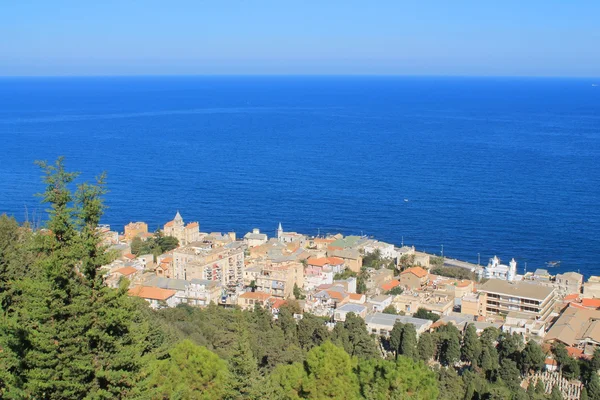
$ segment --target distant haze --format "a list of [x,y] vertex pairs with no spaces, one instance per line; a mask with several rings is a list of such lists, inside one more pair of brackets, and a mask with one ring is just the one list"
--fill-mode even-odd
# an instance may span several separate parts
[[472,1],[429,1],[413,2],[391,1],[220,1],[204,2],[188,0],[169,2],[156,0],[87,2],[59,0],[3,1],[0,11],[0,75],[135,75],[160,74],[179,75],[202,74],[357,74],[531,76],[600,76],[600,1],[512,1],[494,2]]

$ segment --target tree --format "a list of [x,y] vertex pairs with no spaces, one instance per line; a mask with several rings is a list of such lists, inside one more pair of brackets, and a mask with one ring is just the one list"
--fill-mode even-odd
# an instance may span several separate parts
[[388,314],[397,315],[397,311],[395,307],[396,306],[390,305],[383,310],[383,313]]
[[416,357],[417,347],[417,333],[414,325],[409,323],[405,325],[402,331],[402,338],[400,346],[399,353],[404,356],[412,358]]
[[393,351],[396,358],[397,359],[399,353],[402,340],[403,331],[405,326],[402,322],[396,321],[390,333],[389,341],[392,352]]
[[225,397],[227,385],[230,378],[226,363],[215,354],[203,347],[195,345],[190,340],[185,340],[173,348],[168,359],[154,361],[150,366],[148,389],[148,397],[154,399],[170,399],[174,398],[187,399],[221,399]]
[[432,336],[429,332],[423,332],[419,337],[418,341],[417,350],[418,358],[423,361],[428,362],[433,356],[435,352],[435,345]]
[[359,316],[353,313],[348,313],[343,324],[336,324],[334,331],[334,337],[338,343],[342,345],[345,350],[352,356],[356,356],[360,358],[371,358],[378,357],[379,353],[377,346],[374,340],[368,333],[364,320]]
[[259,382],[260,376],[258,369],[257,361],[252,352],[247,331],[244,327],[240,327],[237,346],[229,362],[230,370],[232,376],[231,385],[233,393],[239,394],[239,398],[249,398],[257,388],[257,383]]
[[501,361],[499,372],[499,375],[502,380],[512,391],[516,391],[520,387],[521,379],[521,375],[516,362],[510,359],[506,358]]
[[400,399],[420,399],[424,400],[435,399],[438,395],[438,391],[435,373],[427,368],[422,363],[418,363],[406,357],[401,356],[395,362],[386,360],[378,359],[360,360],[356,368],[356,372],[359,381],[361,398],[369,400]]
[[475,326],[474,324],[469,324],[466,329],[463,340],[463,345],[461,348],[461,360],[464,362],[468,362],[477,365],[477,361],[481,353],[481,344],[478,337]]
[[540,346],[534,341],[529,340],[521,353],[520,362],[520,368],[521,372],[525,375],[532,371],[535,372],[543,370],[545,360],[545,356]]
[[301,300],[305,299],[305,295],[303,295],[301,289],[296,285],[298,284],[294,283],[293,292],[295,299]]
[[570,358],[564,344],[557,342],[552,345],[551,350],[554,355],[558,365],[561,370],[562,370],[563,366],[569,362]]
[[593,356],[590,363],[590,368],[591,366],[592,371],[597,372],[600,368],[600,347],[597,347],[594,351]]
[[302,349],[309,350],[316,346],[320,345],[329,339],[330,334],[325,325],[325,321],[321,318],[315,316],[311,314],[304,314],[303,318],[298,323],[297,332],[298,330],[298,342]]
[[506,333],[502,332],[498,339],[498,345],[497,347],[500,360],[508,358],[514,361],[518,360],[523,343],[523,339],[521,335],[513,333],[513,334]]
[[423,308],[419,308],[416,313],[413,314],[413,318],[428,319],[432,321],[435,322],[440,319],[440,316],[427,310]]
[[438,357],[441,364],[445,366],[452,365],[460,359],[460,335],[457,328],[454,325],[451,324],[447,325],[443,325],[435,332],[439,338],[438,341],[439,352],[438,350]]
[[482,369],[482,370],[488,374],[498,368],[498,363],[499,363],[497,350],[494,346],[487,343],[482,343],[482,350],[478,366],[479,365]]
[[584,386],[581,391],[580,398],[579,400],[589,400],[588,393],[587,394],[587,390]]
[[561,392],[557,384],[556,383],[553,387],[550,397],[550,400],[563,400],[563,397]]
[[393,296],[400,295],[403,293],[403,289],[399,286],[397,286],[393,288],[385,293],[385,294],[390,295],[395,295]]
[[442,368],[438,370],[438,382],[440,393],[438,399],[443,400],[453,400],[462,398],[464,396],[466,389],[463,381],[453,368]]
[[586,388],[588,397],[591,400],[600,400],[600,380],[597,374],[592,374],[592,375],[588,384]]

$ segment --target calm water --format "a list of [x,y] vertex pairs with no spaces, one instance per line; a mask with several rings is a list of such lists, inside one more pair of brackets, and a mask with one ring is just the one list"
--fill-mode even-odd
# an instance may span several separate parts
[[281,220],[285,229],[313,234],[330,232],[363,233],[396,243],[415,244],[418,249],[440,252],[442,243],[446,255],[477,262],[477,252],[483,261],[497,253],[505,261],[514,256],[522,272],[525,261],[530,271],[550,260],[562,260],[561,270],[579,270],[586,274],[600,274],[600,87],[592,87],[593,80],[576,79],[251,77],[153,78],[0,78],[0,210],[23,220],[26,210],[39,216],[44,209],[32,195],[41,190],[40,173],[32,161],[66,155],[69,168],[81,171],[87,180],[103,170],[108,171],[110,195],[104,221],[121,230],[128,221],[145,220],[154,230],[180,211],[186,221],[198,220],[203,231],[236,231],[240,236],[255,226],[272,235]]

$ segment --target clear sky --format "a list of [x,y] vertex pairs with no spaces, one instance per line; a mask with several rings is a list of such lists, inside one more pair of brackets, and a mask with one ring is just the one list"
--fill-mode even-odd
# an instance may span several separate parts
[[0,75],[117,75],[156,74],[354,74],[600,76],[600,0],[507,0],[499,1],[477,0],[402,1],[306,0],[245,1],[159,0],[1,0],[0,5]]

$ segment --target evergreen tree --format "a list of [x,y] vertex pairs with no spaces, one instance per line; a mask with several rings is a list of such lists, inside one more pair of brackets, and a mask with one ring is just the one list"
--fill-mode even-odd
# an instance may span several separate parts
[[245,327],[241,326],[238,335],[238,339],[236,348],[232,356],[229,361],[230,371],[232,375],[231,386],[236,397],[243,398],[253,398],[256,392],[258,383],[260,379],[257,362],[252,352],[247,331]]
[[185,340],[173,348],[168,359],[154,361],[149,367],[148,389],[144,397],[154,399],[190,399],[217,400],[225,397],[228,384],[230,378],[226,363],[216,355],[205,348],[194,344],[190,340]]
[[402,342],[402,338],[403,332],[405,325],[399,321],[396,321],[390,333],[389,342],[391,350],[393,351],[396,358],[397,358],[400,352],[400,347]]
[[550,396],[550,400],[563,400],[563,397],[558,385],[554,385]]
[[363,319],[353,313],[348,313],[344,322],[343,325],[337,324],[336,328],[341,325],[341,329],[334,329],[334,335],[338,341],[351,356],[356,356],[362,358],[375,358],[379,356],[379,352],[374,339],[369,334]]
[[474,324],[469,324],[466,329],[463,340],[463,345],[461,349],[461,360],[464,362],[468,362],[477,365],[477,361],[481,353],[481,344],[478,337]]
[[558,365],[560,370],[562,370],[563,366],[569,362],[570,358],[564,344],[558,342],[553,344],[551,350],[554,355]]
[[417,348],[418,358],[423,361],[427,362],[434,356],[435,350],[435,345],[432,336],[429,332],[424,332],[419,336]]
[[442,368],[438,370],[438,382],[440,393],[438,399],[441,400],[454,400],[462,398],[464,396],[466,389],[463,381],[459,375],[456,372],[454,368]]
[[530,372],[537,372],[543,369],[545,360],[545,356],[540,346],[533,340],[528,341],[523,350],[519,359],[520,365],[520,369],[523,374],[527,374]]
[[586,388],[588,397],[591,400],[600,400],[600,380],[597,374],[592,374],[592,375],[588,384]]
[[404,356],[412,358],[416,357],[417,347],[417,333],[414,325],[409,323],[405,325],[402,331],[402,338],[399,350],[399,353]]
[[499,375],[508,388],[515,392],[520,386],[521,381],[521,377],[520,372],[517,366],[517,363],[510,359],[504,358],[500,364]]
[[589,400],[589,399],[586,387],[584,386],[581,391],[580,398],[579,400]]
[[458,330],[454,325],[450,324],[441,326],[437,331],[439,337],[438,344],[439,348],[438,357],[441,364],[445,366],[452,365],[460,359],[460,335]]

